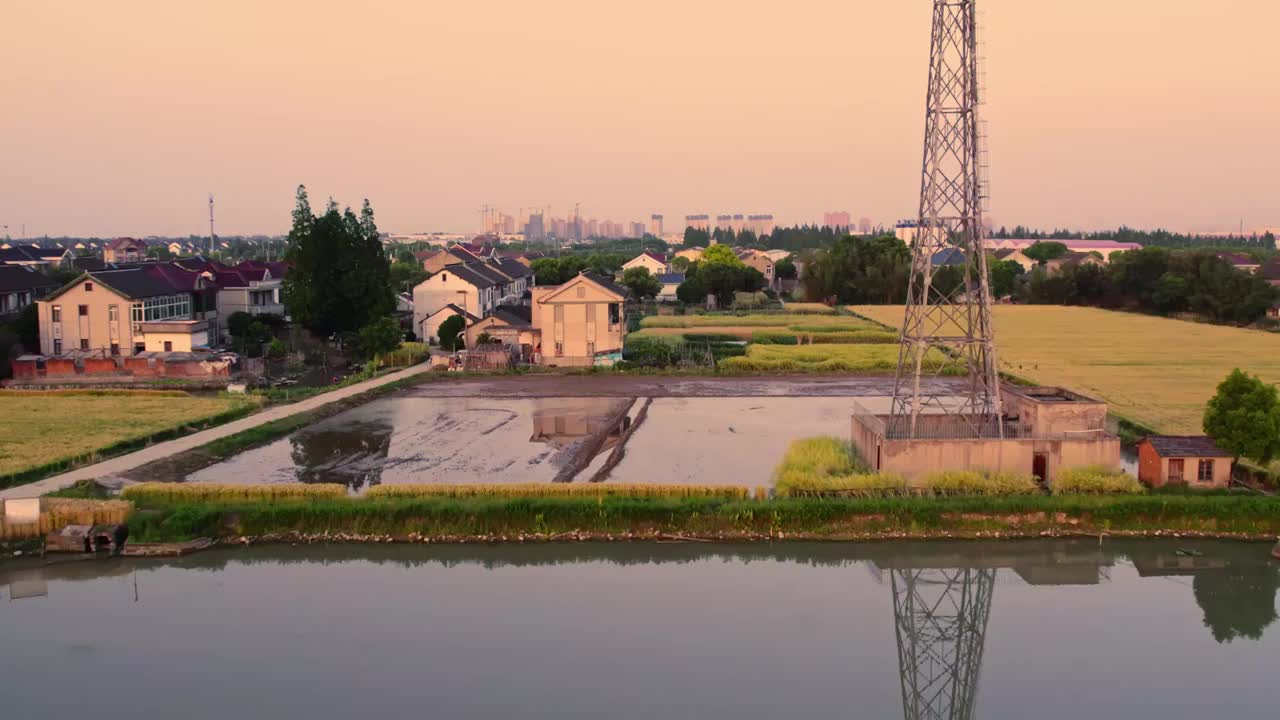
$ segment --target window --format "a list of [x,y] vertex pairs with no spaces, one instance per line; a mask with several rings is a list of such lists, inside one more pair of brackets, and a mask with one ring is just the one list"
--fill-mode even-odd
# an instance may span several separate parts
[[134,353],[136,354],[141,353],[145,351],[145,345],[142,343],[135,343],[134,348]]
[[609,325],[612,326],[619,324],[620,320],[620,305],[617,303],[611,303],[609,306]]
[[53,355],[62,355],[62,341],[57,339],[53,340]]
[[108,320],[111,322],[118,322],[119,319],[118,314],[118,305],[108,305]]
[[563,342],[557,340],[554,345],[555,357],[562,357],[564,348]]
[[1184,474],[1184,461],[1181,459],[1170,459],[1169,466],[1168,481],[1172,483],[1182,483]]
[[94,288],[92,282],[85,282],[84,285],[84,292],[92,292]]
[[586,293],[585,292],[586,288],[580,285],[576,289],[576,294],[577,298],[585,298]]
[[448,277],[447,273],[442,273],[441,276],[441,281],[442,283],[446,283],[448,279]]
[[183,295],[162,296],[145,299],[142,305],[142,321],[157,321],[175,318],[185,318],[191,316],[191,297],[188,293]]
[[110,346],[110,355],[114,357],[115,356],[119,356],[120,352],[118,343],[113,342]]
[[85,351],[89,350],[89,340],[84,338],[80,339],[80,349]]
[[164,341],[163,346],[165,352],[172,352],[173,349],[171,341]]
[[89,306],[85,305],[78,305],[78,315],[81,317],[88,317],[89,313]]
[[1212,483],[1214,479],[1215,461],[1211,459],[1200,459],[1198,465],[1198,481],[1201,483]]
[[52,308],[52,322],[59,323],[61,322],[61,305],[54,305]]

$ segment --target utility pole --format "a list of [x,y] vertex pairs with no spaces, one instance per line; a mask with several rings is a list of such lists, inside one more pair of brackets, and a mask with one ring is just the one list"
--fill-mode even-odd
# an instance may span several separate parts
[[211,192],[208,199],[209,211],[210,241],[209,239],[209,257],[212,258],[215,248],[214,212],[214,196]]

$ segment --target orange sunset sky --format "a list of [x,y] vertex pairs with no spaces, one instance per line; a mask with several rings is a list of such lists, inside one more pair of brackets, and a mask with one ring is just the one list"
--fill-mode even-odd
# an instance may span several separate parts
[[[887,222],[916,212],[931,3],[926,0],[801,0],[762,2],[703,0],[490,2],[262,0],[67,2],[4,0],[0,10],[0,221],[15,238],[25,223],[28,235],[206,234],[208,192],[217,195],[219,233],[284,232],[296,184],[307,183],[315,202],[330,195],[349,205],[370,197],[384,231],[473,230],[483,202],[514,213],[522,206],[549,205],[557,216],[581,201],[584,216],[630,221],[664,212],[670,231],[687,212],[773,212],[781,223],[816,221],[829,209]],[[997,223],[1098,228],[1119,225],[1212,231],[1280,225],[1280,4],[1270,0],[982,0],[993,216]]]

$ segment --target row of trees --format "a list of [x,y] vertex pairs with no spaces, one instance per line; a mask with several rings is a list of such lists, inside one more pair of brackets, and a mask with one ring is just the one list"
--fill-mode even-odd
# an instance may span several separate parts
[[1280,297],[1280,292],[1259,276],[1238,270],[1209,251],[1173,251],[1158,246],[1113,255],[1107,266],[1087,264],[1067,265],[1053,273],[1036,269],[1019,285],[1016,294],[1025,302],[1036,304],[1084,305],[1167,315],[1186,312],[1197,314],[1219,323],[1246,324],[1258,321]]
[[612,277],[632,257],[619,253],[593,252],[589,254],[568,254],[558,257],[540,258],[532,262],[531,267],[535,275],[536,285],[557,285],[568,281],[585,271]]
[[765,249],[784,249],[792,252],[809,249],[824,248],[832,246],[842,233],[835,228],[811,225],[775,228],[769,235],[759,236],[749,229],[737,233],[732,229],[715,228],[714,232],[690,227],[685,230],[683,243],[684,247],[709,247],[714,239],[717,244]]
[[1276,237],[1269,232],[1260,236],[1253,235],[1206,236],[1191,234],[1175,233],[1160,229],[1149,231],[1137,230],[1123,226],[1115,230],[1085,232],[1056,229],[1049,231],[1037,230],[1018,225],[1011,230],[1003,227],[991,234],[994,239],[1075,240],[1113,240],[1119,242],[1133,242],[1148,247],[1158,247],[1192,249],[1238,249],[1268,251],[1276,251]]

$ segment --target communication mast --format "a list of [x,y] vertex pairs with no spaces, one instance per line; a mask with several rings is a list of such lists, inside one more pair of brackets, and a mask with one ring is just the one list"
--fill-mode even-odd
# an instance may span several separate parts
[[[1001,404],[995,339],[991,318],[991,296],[983,237],[983,139],[978,113],[980,90],[975,0],[934,0],[922,178],[918,220],[912,245],[912,264],[888,434],[889,438],[1002,437]],[[966,377],[961,388],[940,379],[957,375]],[[945,421],[933,418],[922,428],[921,415],[947,415]]]
[[209,209],[209,223],[210,229],[209,252],[209,256],[212,257],[215,250],[216,240],[215,241],[214,220],[214,195],[210,192],[208,201]]

